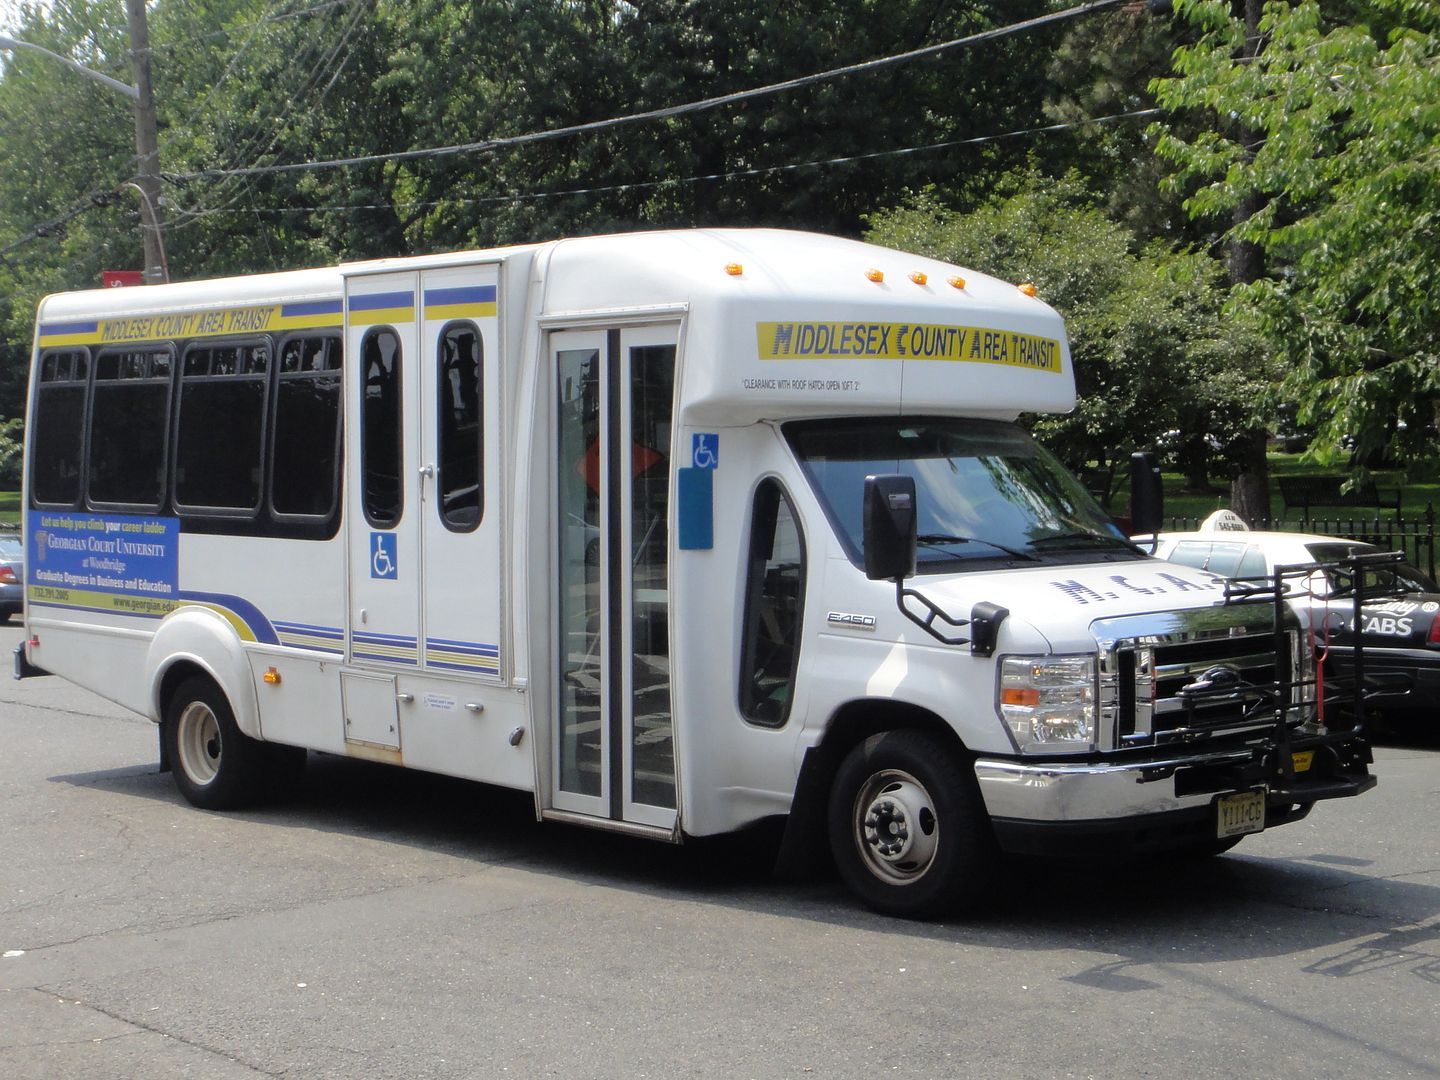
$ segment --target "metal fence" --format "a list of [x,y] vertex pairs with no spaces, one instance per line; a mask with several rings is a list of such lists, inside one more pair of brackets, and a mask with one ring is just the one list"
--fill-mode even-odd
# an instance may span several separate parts
[[[1251,528],[1256,530],[1310,533],[1366,542],[1385,550],[1404,552],[1408,562],[1424,571],[1432,578],[1436,576],[1435,508],[1430,503],[1423,513],[1407,518],[1361,518],[1329,519],[1314,517],[1304,520],[1262,520],[1251,523]],[[1198,529],[1204,519],[1199,517],[1172,517],[1168,519],[1167,531],[1189,531]]]

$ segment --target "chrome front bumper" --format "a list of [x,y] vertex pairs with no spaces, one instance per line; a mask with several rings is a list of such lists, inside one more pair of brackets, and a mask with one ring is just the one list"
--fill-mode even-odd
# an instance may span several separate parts
[[1062,822],[1131,818],[1207,806],[1214,800],[1214,790],[1178,795],[1174,778],[1179,770],[1200,767],[1243,767],[1255,759],[1252,750],[1244,748],[1224,752],[1125,764],[1028,764],[1016,761],[980,758],[975,764],[977,778],[990,818]]
[[1286,753],[1272,743],[1235,746],[1220,750],[1118,763],[1035,763],[982,757],[974,763],[980,790],[992,820],[1056,823],[1108,822],[1207,809],[1219,795],[1264,787],[1271,808],[1312,804],[1317,801],[1359,794],[1375,785],[1367,767],[1371,759],[1368,744],[1351,731],[1292,739],[1290,750],[1309,753],[1310,767],[1300,774],[1277,769],[1277,756]]

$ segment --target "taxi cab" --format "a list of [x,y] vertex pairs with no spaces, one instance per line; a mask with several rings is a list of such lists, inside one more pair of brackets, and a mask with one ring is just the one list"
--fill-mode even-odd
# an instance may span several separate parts
[[[1379,686],[1368,704],[1382,719],[1440,728],[1440,586],[1415,567],[1402,562],[1366,570],[1361,632],[1367,677],[1374,676]],[[1314,563],[1329,564],[1354,555],[1381,552],[1381,548],[1355,540],[1313,534],[1249,530],[1238,516],[1224,511],[1209,518],[1198,531],[1159,533],[1155,553],[1160,558],[1232,579],[1269,578],[1279,567],[1292,568]],[[1335,570],[1318,570],[1291,588],[1290,606],[1309,622],[1317,650],[1325,660],[1325,670],[1333,676],[1347,675],[1355,622],[1351,582]]]

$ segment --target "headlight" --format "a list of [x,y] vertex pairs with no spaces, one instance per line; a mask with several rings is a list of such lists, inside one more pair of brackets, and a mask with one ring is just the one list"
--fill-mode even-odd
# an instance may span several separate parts
[[1096,657],[1087,654],[1032,657],[1007,657],[1001,663],[999,695],[1000,712],[1023,752],[1074,752],[1090,750],[1095,745],[1096,709]]

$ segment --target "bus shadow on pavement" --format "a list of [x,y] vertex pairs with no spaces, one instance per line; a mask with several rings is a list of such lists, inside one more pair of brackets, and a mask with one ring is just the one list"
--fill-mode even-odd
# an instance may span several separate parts
[[[1150,963],[1205,963],[1339,949],[1331,954],[1306,957],[1302,970],[1336,979],[1409,963],[1426,982],[1440,982],[1439,925],[1440,885],[1367,874],[1367,860],[1321,850],[1287,858],[1248,854],[1243,845],[1225,856],[1193,860],[1137,859],[1079,863],[1015,859],[1004,861],[986,908],[933,923],[910,922],[867,912],[828,871],[798,882],[778,881],[772,873],[781,830],[771,823],[734,834],[677,845],[536,819],[532,795],[453,778],[312,753],[303,780],[268,801],[218,817],[369,839],[631,892],[639,896],[672,897],[777,916],[863,927],[869,931],[974,945],[1041,950],[1067,946],[1113,952],[1123,959],[1070,977],[1096,989],[1124,992],[1147,989],[1147,980],[1129,968]],[[168,777],[151,764],[50,777],[57,782],[171,804],[178,813],[203,813],[187,806]]]

